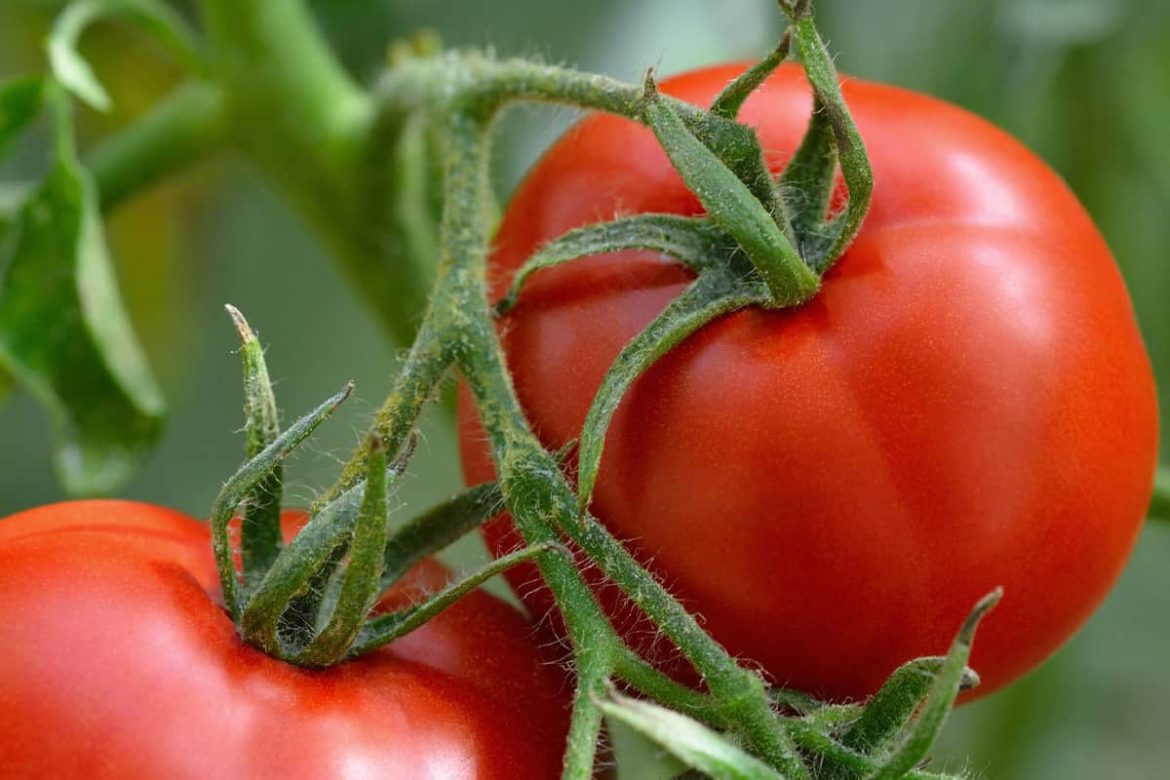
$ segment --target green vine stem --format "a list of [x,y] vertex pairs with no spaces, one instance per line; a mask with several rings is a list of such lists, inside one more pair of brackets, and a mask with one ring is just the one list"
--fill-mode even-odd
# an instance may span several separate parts
[[218,85],[205,81],[191,81],[179,87],[124,130],[101,144],[88,157],[87,162],[98,185],[103,211],[109,212],[117,208],[123,201],[222,148],[227,140],[224,93]]

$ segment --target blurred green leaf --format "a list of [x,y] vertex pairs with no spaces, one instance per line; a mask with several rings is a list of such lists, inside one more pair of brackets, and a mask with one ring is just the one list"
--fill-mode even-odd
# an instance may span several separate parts
[[199,61],[195,46],[181,17],[172,9],[153,0],[78,0],[65,8],[57,18],[47,42],[48,55],[54,76],[68,90],[93,108],[103,111],[109,110],[112,104],[111,98],[77,48],[80,37],[89,25],[107,16],[120,16],[132,20],[177,54],[180,59],[198,69]]
[[57,99],[58,144],[53,166],[45,180],[26,197],[7,230],[0,257],[0,367],[17,378],[52,414],[56,428],[54,459],[59,480],[70,495],[108,494],[132,475],[158,439],[165,406],[124,312],[104,242],[95,186],[76,159],[69,136],[66,100],[62,94]]
[[12,142],[36,117],[41,107],[43,88],[42,79],[34,77],[24,77],[9,81],[0,86],[0,161],[5,158]]
[[687,765],[717,780],[780,780],[781,776],[767,765],[744,751],[713,730],[686,716],[653,703],[626,697],[613,692],[607,700],[598,701],[598,706],[607,717],[624,724],[663,747]]

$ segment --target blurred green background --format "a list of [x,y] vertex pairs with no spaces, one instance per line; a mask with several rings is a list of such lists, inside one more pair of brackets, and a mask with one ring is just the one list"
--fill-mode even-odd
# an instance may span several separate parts
[[[174,410],[163,446],[126,494],[204,514],[219,484],[238,464],[242,448],[239,371],[233,331],[221,308],[225,301],[241,307],[261,333],[282,406],[290,416],[308,409],[349,377],[358,380],[356,398],[292,466],[290,499],[305,502],[331,478],[390,383],[400,345],[386,344],[311,236],[253,170],[230,156],[204,165],[122,207],[107,225],[125,297]],[[1023,139],[1067,178],[1103,229],[1128,280],[1166,400],[1170,382],[1170,166],[1170,4],[1163,0],[817,0],[818,18],[843,71],[939,95],[982,114]],[[1170,762],[1170,526],[1147,527],[1121,583],[1089,625],[1050,662],[1014,687],[954,713],[941,751],[949,765],[992,778],[1164,778]],[[437,29],[448,46],[493,46],[499,53],[535,55],[634,80],[651,64],[664,73],[767,51],[780,33],[780,16],[768,0],[335,0],[314,3],[328,35],[358,79],[371,82],[384,58],[385,42],[421,27]],[[175,77],[166,58],[127,29],[105,26],[88,36],[84,48],[118,103],[111,116],[83,115],[82,130],[93,140],[130,119],[166,90]],[[60,498],[48,468],[47,419],[19,393],[0,406],[0,514]],[[0,0],[0,77],[43,68],[40,44],[59,2]],[[504,197],[533,158],[574,116],[569,110],[525,109],[512,114],[501,130],[496,179]],[[460,486],[451,425],[437,412],[429,425],[402,502],[416,509]],[[0,172],[7,179],[33,176],[42,166],[43,136],[29,140]],[[623,777],[652,778],[651,757],[632,751]],[[472,543],[454,552],[460,563],[478,554]]]

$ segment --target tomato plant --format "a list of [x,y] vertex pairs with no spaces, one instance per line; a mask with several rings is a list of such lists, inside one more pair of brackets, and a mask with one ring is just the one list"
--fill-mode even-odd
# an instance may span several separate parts
[[[978,623],[1009,593],[974,661],[992,691],[1039,661],[1084,620],[1118,574],[1149,496],[1157,429],[1151,375],[1123,284],[1094,225],[1059,179],[1017,143],[963,111],[896,89],[838,77],[807,0],[778,0],[788,28],[756,64],[710,68],[659,85],[652,69],[637,83],[490,52],[443,51],[425,34],[396,41],[375,84],[359,84],[329,46],[306,0],[195,0],[189,15],[157,0],[75,0],[54,17],[38,72],[0,83],[0,157],[47,114],[49,163],[36,182],[5,183],[0,204],[0,385],[26,390],[54,421],[53,463],[66,493],[110,495],[136,473],[160,441],[168,406],[123,307],[102,229],[106,212],[192,163],[231,151],[250,161],[304,219],[402,352],[387,396],[349,460],[303,514],[281,516],[285,461],[352,394],[353,382],[287,426],[281,420],[259,340],[238,309],[226,306],[243,344],[245,459],[214,498],[206,526],[166,509],[122,502],[49,505],[0,522],[0,760],[17,774],[523,776],[591,780],[607,720],[633,728],[703,776],[799,780],[945,778],[923,765],[957,696],[980,682],[969,663]],[[107,110],[115,101],[78,47],[83,32],[114,16],[159,42],[182,79],[168,96],[92,147],[74,134],[77,107]],[[463,456],[472,487],[407,519],[391,499],[409,468],[425,411],[452,377],[463,381]],[[535,168],[496,232],[491,162],[494,120],[515,102],[555,103],[593,112]],[[555,608],[573,675],[572,698],[523,619],[475,588],[525,561],[512,580],[539,615]],[[506,510],[487,532],[497,557],[451,582],[430,557]],[[288,302],[281,275],[262,273],[259,284]],[[322,324],[337,307],[297,306]]]
[[[223,607],[206,524],[163,507],[122,501],[82,501],[43,506],[0,521],[0,701],[0,761],[7,775],[26,777],[324,777],[369,775],[418,778],[482,778],[555,777],[559,772],[568,719],[566,681],[528,624],[513,608],[478,590],[400,641],[328,669],[303,669],[270,657],[242,642]],[[424,560],[381,599],[377,612],[398,608],[447,583],[447,570],[432,560]],[[287,538],[305,521],[303,513],[284,513]]]
[[[984,693],[998,688],[1038,664],[1086,620],[1119,574],[1144,516],[1157,460],[1157,410],[1151,371],[1124,285],[1106,245],[1074,195],[1037,157],[992,125],[947,103],[892,87],[847,78],[843,92],[871,158],[875,187],[869,215],[853,245],[825,276],[820,294],[797,309],[741,310],[710,324],[659,359],[629,390],[610,426],[592,505],[597,517],[638,552],[731,652],[762,664],[776,682],[836,699],[869,695],[897,665],[917,655],[942,652],[973,599],[1000,583],[1008,594],[973,650]],[[546,446],[557,448],[576,438],[604,375],[620,350],[684,289],[689,272],[651,252],[624,251],[582,260],[535,274],[499,328],[520,401]],[[496,236],[489,272],[498,298],[517,269],[543,244],[580,225],[646,211],[693,215],[703,210],[649,130],[618,117],[595,114],[574,127],[537,164],[512,199]],[[747,100],[738,118],[755,128],[772,171],[779,171],[800,143],[809,117],[811,93],[798,67],[782,67]],[[704,107],[746,66],[727,64],[664,80],[662,91]],[[493,473],[466,393],[462,399],[464,474],[474,483]],[[508,576],[539,615],[551,610],[549,593],[528,586],[533,573],[517,569]],[[517,545],[507,521],[491,524],[486,537],[497,553]],[[601,592],[613,614],[629,616],[612,588]],[[645,638],[648,629],[626,619],[628,630]]]

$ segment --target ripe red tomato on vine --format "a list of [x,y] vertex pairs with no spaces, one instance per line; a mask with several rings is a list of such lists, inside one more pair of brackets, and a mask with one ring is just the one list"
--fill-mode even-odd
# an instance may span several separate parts
[[[218,598],[219,583],[206,524],[159,506],[120,501],[86,501],[48,505],[0,520],[0,733],[0,773],[13,777],[132,777],[303,778],[374,776],[444,779],[558,777],[568,725],[568,686],[558,667],[543,652],[532,628],[512,607],[478,590],[410,634],[385,647],[326,669],[298,668],[244,644]],[[379,609],[401,608],[447,583],[448,573],[439,563],[426,559],[382,598]],[[284,513],[286,537],[305,521],[302,513]]]
[[[1144,517],[1157,458],[1157,409],[1151,370],[1122,278],[1100,233],[1068,187],[1034,154],[986,121],[936,99],[888,86],[848,78],[843,90],[872,162],[876,190],[864,228],[808,304],[782,311],[747,309],[725,316],[671,350],[634,384],[610,424],[592,512],[649,564],[731,652],[762,664],[774,682],[835,700],[871,694],[897,665],[917,656],[943,653],[972,602],[999,584],[1007,596],[983,629],[971,660],[988,692],[1012,681],[1046,658],[1088,618],[1118,576]],[[580,260],[536,274],[499,327],[519,397],[544,444],[555,449],[576,438],[595,392],[614,357],[687,284],[688,272],[654,253],[630,251]],[[544,243],[577,226],[646,211],[693,215],[702,211],[649,130],[618,117],[595,115],[574,126],[537,164],[514,196],[500,226],[490,267],[495,295],[503,294],[514,272]],[[779,171],[800,142],[810,113],[811,93],[797,66],[783,66],[747,100],[738,118],[756,129],[772,171]],[[663,81],[663,92],[705,107],[745,66],[725,64]],[[493,471],[466,392],[461,399],[463,463],[469,483],[489,479]],[[517,567],[507,576],[538,615],[553,607],[530,567]],[[498,554],[520,543],[506,517],[488,526],[487,541]],[[608,608],[632,635],[638,630],[612,589],[598,589]]]

